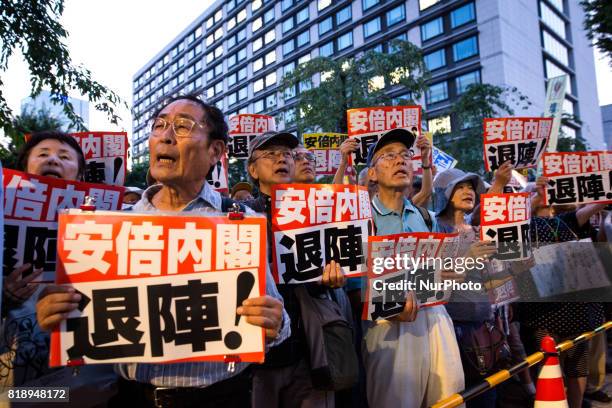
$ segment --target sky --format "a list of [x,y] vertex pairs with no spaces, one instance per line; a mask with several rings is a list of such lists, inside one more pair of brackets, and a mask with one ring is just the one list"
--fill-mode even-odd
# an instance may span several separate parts
[[[130,106],[132,99],[132,76],[139,69],[212,4],[213,0],[175,0],[171,2],[156,0],[65,0],[65,10],[61,21],[69,33],[67,45],[74,64],[82,63],[92,71],[94,79],[116,91]],[[0,73],[5,84],[3,91],[10,106],[15,113],[19,113],[21,100],[29,95],[30,86],[27,67],[21,55],[15,55],[9,62],[9,69],[5,72]],[[595,50],[596,70],[600,105],[612,104],[612,70],[607,60]],[[90,107],[90,130],[126,130],[131,133],[131,118],[128,110],[119,111],[123,120],[118,127],[111,125],[102,114]]]

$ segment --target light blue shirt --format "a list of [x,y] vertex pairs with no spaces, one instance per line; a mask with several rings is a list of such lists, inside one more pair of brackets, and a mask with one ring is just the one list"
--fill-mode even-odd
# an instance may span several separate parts
[[[202,362],[198,363],[152,364],[117,364],[117,371],[124,378],[161,387],[205,387],[231,377],[239,373],[247,367],[250,363],[236,363],[234,371],[229,371],[228,364],[220,362]],[[222,206],[222,199],[220,194],[212,189],[207,182],[204,186],[198,196],[185,207],[181,212],[192,212],[209,213],[213,211],[221,212]],[[151,202],[152,197],[161,189],[161,185],[155,185],[148,188],[143,194],[142,199],[133,206],[132,210],[137,212],[158,211]],[[266,345],[266,349],[279,344],[290,336],[290,319],[287,313],[283,308],[283,323],[278,337]],[[266,293],[278,299],[282,302],[283,300],[277,289],[267,263],[266,264]],[[250,215],[256,214],[247,206],[246,213]]]
[[[378,236],[402,233],[411,232],[429,232],[427,225],[419,211],[410,200],[404,197],[404,205],[401,213],[389,209],[384,206],[377,195],[372,199],[373,219],[376,229],[376,235]],[[440,232],[434,213],[429,212],[432,220],[433,232]]]

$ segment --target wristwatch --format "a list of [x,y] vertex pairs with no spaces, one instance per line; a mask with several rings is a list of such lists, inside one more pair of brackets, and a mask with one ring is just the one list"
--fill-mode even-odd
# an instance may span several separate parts
[[423,166],[422,164],[421,168],[424,169],[431,169],[432,167],[431,163],[429,166]]

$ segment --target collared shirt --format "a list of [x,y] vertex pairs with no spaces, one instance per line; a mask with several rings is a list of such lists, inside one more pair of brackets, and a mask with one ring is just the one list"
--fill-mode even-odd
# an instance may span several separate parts
[[[419,211],[410,200],[404,197],[404,205],[401,213],[389,209],[384,206],[377,195],[372,200],[373,216],[373,220],[376,227],[376,236],[395,234],[409,232],[428,232],[429,230],[425,221]],[[440,232],[435,216],[432,212],[430,212],[433,226],[432,228],[433,232]]]
[[[122,377],[144,383],[148,383],[162,387],[205,387],[231,377],[239,373],[247,367],[250,363],[236,363],[234,372],[230,372],[227,364],[219,362],[203,362],[193,363],[162,364],[119,364],[116,368]],[[187,205],[182,211],[201,213],[221,212],[222,199],[219,193],[214,190],[205,182],[203,187],[198,196]],[[144,193],[142,199],[133,206],[132,210],[137,212],[158,211],[151,202],[152,198],[163,186],[155,185],[148,188]],[[283,307],[283,322],[278,338],[266,345],[266,349],[281,343],[290,336],[290,319]],[[282,301],[282,298],[278,291],[266,262],[266,293]],[[247,206],[246,213],[251,215],[255,213]]]

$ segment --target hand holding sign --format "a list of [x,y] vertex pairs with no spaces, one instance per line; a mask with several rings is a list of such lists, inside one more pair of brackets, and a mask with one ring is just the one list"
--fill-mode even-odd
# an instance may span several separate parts
[[266,337],[269,341],[275,339],[278,335],[282,327],[282,315],[283,305],[279,300],[268,295],[246,299],[237,310],[238,315],[245,316],[248,323],[264,328],[266,333]]

